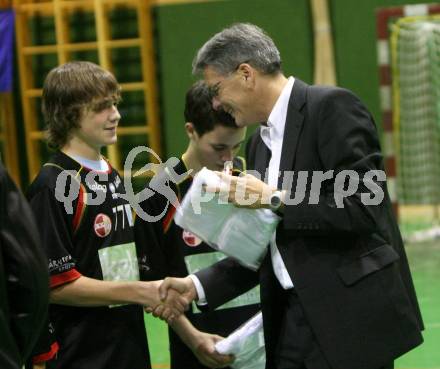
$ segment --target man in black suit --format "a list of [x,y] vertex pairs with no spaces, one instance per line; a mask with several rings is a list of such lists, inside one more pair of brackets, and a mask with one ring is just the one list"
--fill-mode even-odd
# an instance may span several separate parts
[[30,354],[41,329],[47,314],[49,285],[46,259],[40,245],[40,236],[31,210],[25,198],[18,189],[1,163],[0,164],[0,369],[20,369]]
[[231,184],[230,201],[241,206],[234,197],[236,188],[257,199],[250,208],[270,208],[282,217],[257,276],[229,258],[186,279],[167,279],[161,287],[164,294],[169,286],[186,285],[188,296],[207,303],[207,308],[213,308],[260,281],[267,356],[267,369],[369,369],[392,368],[394,359],[421,343],[423,325],[400,233],[392,212],[383,170],[383,161],[373,117],[353,93],[341,88],[310,86],[292,77],[286,78],[282,72],[279,52],[270,37],[259,28],[250,24],[236,24],[213,36],[198,52],[193,64],[193,72],[202,72],[206,81],[215,90],[214,107],[221,107],[232,115],[239,126],[262,124],[246,146],[249,168],[256,170],[264,181],[250,175],[240,178],[226,178]]

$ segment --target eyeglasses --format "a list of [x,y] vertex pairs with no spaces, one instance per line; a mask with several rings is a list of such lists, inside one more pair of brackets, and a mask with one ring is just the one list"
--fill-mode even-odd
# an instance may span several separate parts
[[219,94],[222,82],[223,82],[227,79],[235,74],[239,68],[241,64],[246,63],[248,63],[248,61],[244,61],[239,63],[238,63],[236,67],[234,68],[232,72],[231,72],[221,81],[219,81],[210,87],[210,92],[212,95],[212,97],[217,97]]

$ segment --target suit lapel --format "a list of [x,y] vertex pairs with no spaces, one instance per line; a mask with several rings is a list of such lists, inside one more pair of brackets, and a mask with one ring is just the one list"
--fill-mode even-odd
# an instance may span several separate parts
[[[294,85],[292,91],[289,102],[285,126],[283,138],[283,142],[279,169],[281,173],[292,170],[299,138],[304,119],[304,115],[300,111],[305,103],[307,85],[299,79],[295,79]],[[282,188],[283,175],[280,175],[278,182],[278,188]]]
[[264,180],[265,174],[265,172],[268,167],[270,159],[271,154],[270,151],[262,140],[263,139],[259,138],[257,147],[256,151],[255,166],[255,170],[260,173],[262,179]]

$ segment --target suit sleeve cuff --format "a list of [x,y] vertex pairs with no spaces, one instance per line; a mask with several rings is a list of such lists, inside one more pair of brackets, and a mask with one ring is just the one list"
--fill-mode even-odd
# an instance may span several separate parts
[[195,275],[191,274],[189,276],[193,282],[198,296],[197,305],[207,305],[206,295],[202,285],[200,281]]

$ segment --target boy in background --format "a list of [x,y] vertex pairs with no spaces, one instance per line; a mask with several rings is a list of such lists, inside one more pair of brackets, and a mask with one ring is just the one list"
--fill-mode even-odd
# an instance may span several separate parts
[[[178,176],[189,173],[178,185],[171,183],[172,188],[180,202],[192,184],[193,176],[204,167],[216,171],[222,171],[226,162],[233,162],[233,174],[237,175],[246,168],[244,159],[236,155],[245,139],[246,129],[237,127],[233,118],[224,111],[212,109],[212,93],[206,84],[199,80],[186,93],[185,116],[185,130],[190,142],[174,170]],[[260,310],[259,287],[256,287],[212,312],[202,312],[195,306],[173,322],[169,331],[171,362],[171,369],[198,369],[223,367],[231,363],[233,358],[215,353],[214,345],[217,341],[228,335]],[[168,276],[183,277],[209,266],[224,258],[225,255],[212,249],[195,235],[174,223],[173,218],[176,209],[170,205],[164,217],[153,225],[154,235],[150,234],[150,224],[137,217],[135,224],[136,243],[145,250],[148,269],[145,278],[152,280],[162,279]],[[156,193],[141,204],[144,211],[151,216],[160,215],[167,205],[167,199],[158,193]],[[205,332],[213,334],[207,336]]]

